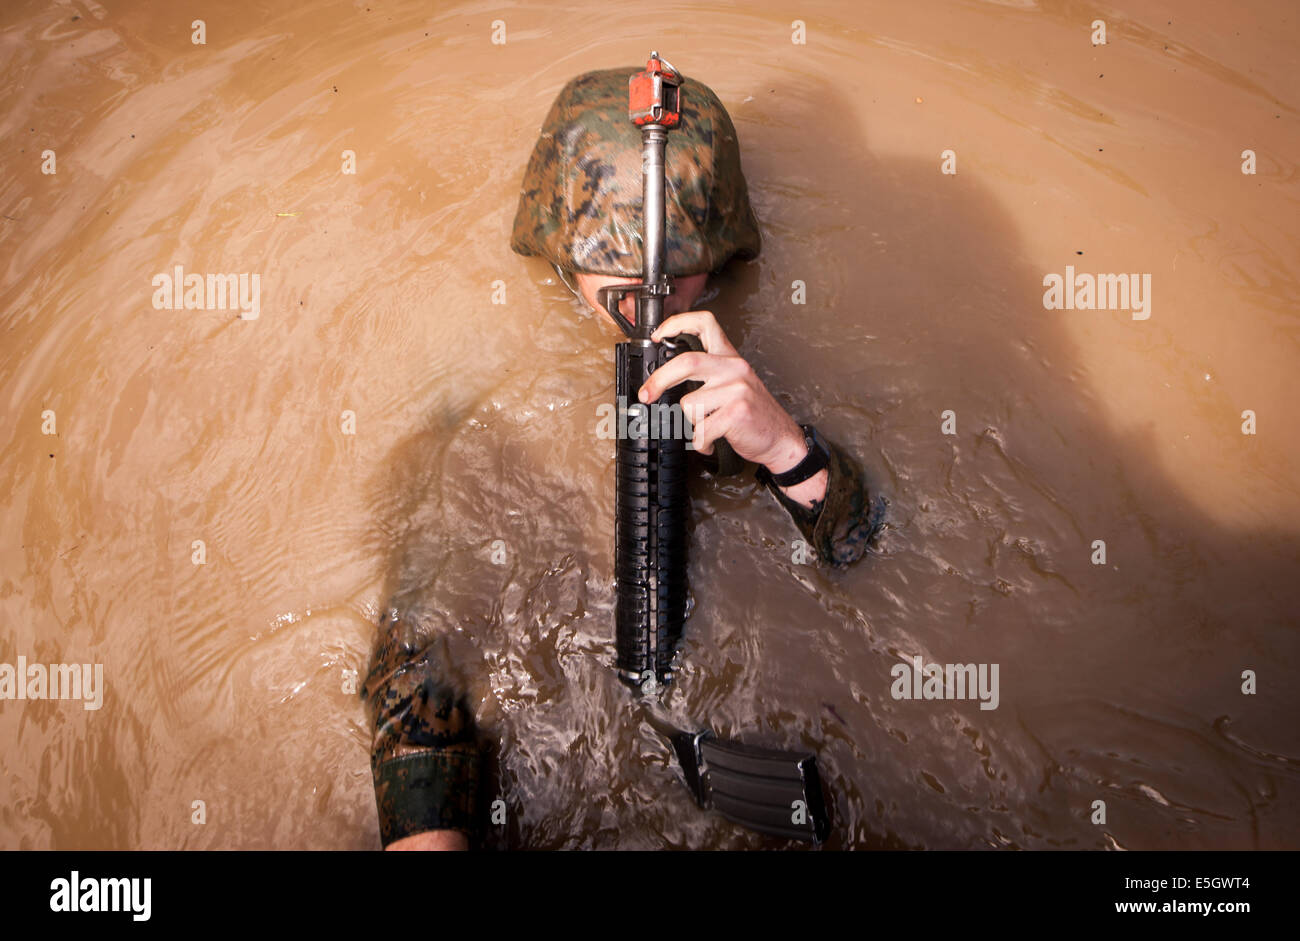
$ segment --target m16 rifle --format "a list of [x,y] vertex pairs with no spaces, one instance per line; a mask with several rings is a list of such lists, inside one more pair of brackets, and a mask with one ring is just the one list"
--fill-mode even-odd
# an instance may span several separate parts
[[[643,281],[601,288],[598,299],[628,337],[616,347],[615,390],[620,432],[616,446],[615,568],[616,583],[616,664],[620,678],[646,699],[648,722],[671,740],[687,785],[701,807],[714,809],[742,825],[778,836],[822,843],[830,829],[815,755],[757,748],[717,739],[709,732],[681,731],[657,713],[655,695],[673,680],[672,664],[686,619],[689,498],[687,488],[688,441],[680,404],[687,382],[664,393],[658,403],[640,404],[636,394],[649,375],[689,347],[676,337],[657,342],[650,337],[663,320],[665,301],[675,290],[666,270],[666,151],[669,133],[682,122],[682,75],[653,51],[644,71],[632,75],[629,82],[629,117],[642,134],[643,212]],[[623,299],[631,294],[635,301],[635,321],[631,323],[619,312]]]
[[[629,118],[641,129],[643,148],[643,282],[601,288],[600,300],[629,338],[616,347],[616,404],[630,432],[619,436],[616,447],[616,493],[615,542],[617,667],[622,680],[648,694],[672,681],[671,663],[686,617],[689,496],[687,490],[687,442],[683,433],[673,434],[671,417],[665,430],[663,417],[680,410],[681,385],[669,391],[654,405],[640,405],[636,393],[651,373],[687,347],[675,339],[656,342],[650,336],[664,318],[665,299],[674,292],[672,282],[665,271],[665,154],[669,130],[681,122],[681,77],[653,52],[645,71],[630,77]],[[624,296],[635,295],[635,324],[629,324],[619,311]]]

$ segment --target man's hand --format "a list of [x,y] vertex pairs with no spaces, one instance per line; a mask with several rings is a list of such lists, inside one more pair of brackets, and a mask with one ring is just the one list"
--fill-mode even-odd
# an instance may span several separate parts
[[[699,337],[706,352],[682,352],[652,374],[641,387],[638,399],[643,403],[654,402],[669,389],[684,381],[697,381],[704,384],[681,399],[684,414],[693,425],[693,446],[702,453],[711,454],[715,440],[723,436],[740,457],[766,466],[771,473],[781,473],[795,467],[808,452],[802,429],[773,397],[751,367],[734,349],[710,311],[691,311],[669,317],[651,335],[657,342],[686,332]],[[824,469],[807,481],[783,490],[786,496],[807,507],[824,497],[828,475]]]

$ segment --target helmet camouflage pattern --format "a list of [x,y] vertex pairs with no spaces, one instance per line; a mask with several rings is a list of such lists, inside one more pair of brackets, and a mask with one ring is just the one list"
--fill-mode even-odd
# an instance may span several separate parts
[[[566,271],[640,278],[642,274],[642,215],[641,132],[628,116],[628,82],[636,67],[589,72],[571,80],[559,94],[548,113],[525,173],[511,240],[512,249],[522,255],[540,255]],[[737,133],[723,105],[707,85],[682,77],[682,123],[669,131],[666,149],[666,273],[677,277],[720,270],[734,255],[752,259],[760,252],[761,239],[741,168]]]

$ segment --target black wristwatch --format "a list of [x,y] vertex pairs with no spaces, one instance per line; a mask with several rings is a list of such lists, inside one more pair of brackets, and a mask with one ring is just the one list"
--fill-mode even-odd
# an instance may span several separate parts
[[763,484],[772,483],[779,487],[787,488],[802,483],[830,465],[830,450],[826,443],[812,424],[801,425],[808,450],[807,454],[795,467],[778,474],[773,474],[763,465],[756,470],[756,478]]

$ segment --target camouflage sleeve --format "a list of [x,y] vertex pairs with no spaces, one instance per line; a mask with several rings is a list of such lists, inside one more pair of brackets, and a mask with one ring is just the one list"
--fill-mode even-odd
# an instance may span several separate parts
[[373,723],[371,762],[383,846],[413,834],[433,830],[458,830],[473,842],[481,758],[470,711],[463,698],[442,679],[444,675],[430,646],[421,642],[413,628],[393,613],[381,622],[379,646],[373,666],[361,690],[362,699],[369,705]]
[[881,495],[871,495],[861,465],[839,446],[827,440],[831,454],[825,498],[807,509],[786,497],[775,483],[768,482],[768,488],[790,515],[801,533],[821,561],[836,567],[844,567],[858,560],[883,524],[887,502]]

